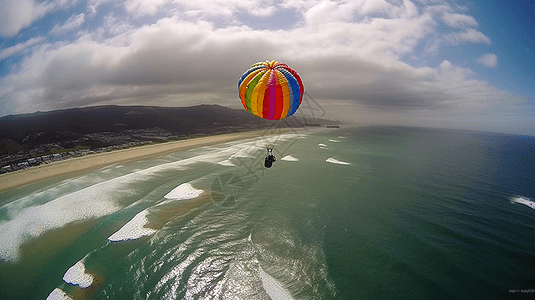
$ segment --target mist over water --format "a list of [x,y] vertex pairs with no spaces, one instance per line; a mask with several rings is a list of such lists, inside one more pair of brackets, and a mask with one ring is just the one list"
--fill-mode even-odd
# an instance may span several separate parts
[[[470,299],[502,299],[535,287],[532,261],[535,254],[535,209],[535,179],[531,171],[535,163],[535,138],[473,132],[390,127],[357,127],[264,137],[174,153],[165,158],[113,166],[77,177],[35,184],[0,194],[0,298],[53,299]],[[274,152],[277,160],[269,170],[263,167],[266,140],[275,145]]]

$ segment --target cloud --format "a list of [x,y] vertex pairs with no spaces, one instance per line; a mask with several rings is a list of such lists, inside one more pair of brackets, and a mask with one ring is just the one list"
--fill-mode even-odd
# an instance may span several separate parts
[[360,8],[360,13],[364,15],[368,15],[376,13],[388,13],[392,10],[393,6],[393,5],[385,1],[381,0],[376,1],[372,0],[366,0]]
[[485,44],[490,45],[492,41],[488,37],[479,31],[472,29],[468,29],[462,32],[446,34],[445,39],[446,41],[452,44],[458,44],[463,42],[467,42],[475,44]]
[[[319,73],[312,76],[314,87],[309,89],[315,98],[337,100],[343,100],[356,106],[387,111],[414,110],[440,111],[444,110],[457,111],[472,111],[489,107],[507,97],[507,93],[495,89],[482,80],[477,80],[469,69],[457,67],[447,60],[443,61],[438,68],[431,68],[427,67],[417,68],[398,62],[372,62],[365,60],[340,59],[336,64],[332,60],[321,62],[317,60]],[[311,74],[306,74],[309,80]]]
[[194,1],[188,0],[129,0],[124,3],[125,10],[129,13],[138,16],[143,16],[154,15],[165,7],[169,7],[171,11],[177,15],[181,15],[192,20],[197,19],[205,19],[213,17],[224,17],[229,18],[239,13],[244,13],[252,16],[263,17],[272,15],[277,9],[274,1],[254,0],[245,1],[241,0],[198,0]]
[[28,27],[34,22],[41,19],[47,14],[53,11],[70,7],[75,5],[79,0],[68,1],[64,0],[37,2],[33,0],[2,0],[0,3],[0,37],[12,37],[16,35],[24,28]]
[[100,42],[85,35],[72,43],[45,44],[25,59],[19,72],[5,77],[2,85],[8,93],[0,95],[0,100],[13,103],[18,111],[42,110],[109,102],[120,103],[124,101],[141,104],[156,103],[169,106],[169,100],[177,106],[198,104],[200,99],[233,98],[237,77],[253,62],[260,61],[276,52],[277,45],[264,39],[264,34],[238,27],[215,30],[210,23],[204,22],[192,23],[179,21],[175,19],[163,19],[155,24],[141,27],[129,36],[131,43],[126,47],[116,44],[111,38]]
[[354,8],[349,8],[343,9],[343,7],[333,2],[329,1],[324,1],[319,3],[308,10],[304,15],[307,24],[314,26],[314,25],[332,23],[330,22],[341,23],[345,23],[352,16]]
[[[337,65],[361,67],[371,65],[365,61],[385,61],[393,64],[398,56],[408,52],[430,31],[433,24],[432,18],[429,14],[419,15],[410,4],[405,3],[391,9],[397,19],[380,18],[361,23],[325,23],[319,28],[314,29],[320,16],[309,13],[311,23],[287,30],[255,30],[247,26],[230,26],[217,29],[212,22],[204,21],[188,22],[175,17],[161,19],[153,24],[120,32],[108,30],[117,20],[112,15],[106,18],[106,32],[116,34],[107,39],[99,30],[81,36],[75,41],[44,45],[25,59],[18,72],[7,76],[2,84],[12,92],[2,95],[20,111],[42,110],[101,103],[155,103],[183,105],[198,103],[203,99],[234,99],[236,80],[252,63],[272,58],[303,66],[302,70],[321,85],[331,81],[317,76],[322,74],[333,75],[334,84],[339,77],[354,77],[354,68],[338,73],[332,66]],[[326,64],[325,71],[317,71],[315,66],[308,63],[317,59],[323,61],[333,60],[335,64]],[[333,17],[338,17],[346,8],[333,6]],[[240,0],[232,3],[236,12],[246,7]],[[270,7],[259,5],[265,9]]]
[[430,54],[432,55],[438,53],[439,48],[441,43],[440,39],[436,38],[434,38],[427,41],[425,51],[426,54]]
[[33,0],[6,0],[1,2],[0,3],[0,36],[5,37],[11,37],[16,35],[23,28],[27,27],[36,20],[42,18],[47,12],[42,5],[38,6]]
[[[379,38],[375,43],[369,37],[366,44],[352,42],[338,46],[340,28],[359,42],[363,33],[360,26],[344,28],[326,26],[322,31],[312,35],[305,35],[303,27],[287,31],[256,31],[243,25],[217,29],[209,21],[187,22],[172,18],[161,19],[156,23],[131,31],[128,45],[117,44],[111,39],[101,41],[85,36],[72,43],[42,46],[26,59],[19,73],[8,76],[5,82],[11,89],[10,102],[16,103],[18,111],[42,110],[103,103],[156,104],[194,105],[205,100],[234,102],[236,95],[235,85],[238,78],[252,63],[270,58],[278,59],[297,69],[306,82],[307,89],[316,97],[387,109],[409,109],[419,107],[434,109],[447,107],[463,109],[481,106],[484,99],[492,96],[491,88],[486,83],[470,78],[474,75],[467,69],[457,68],[445,60],[438,69],[412,67],[396,60],[396,46],[411,44],[427,31],[420,26],[427,23],[426,18],[415,17],[404,27],[382,22],[366,24],[369,34]],[[328,46],[316,47],[323,43]]]
[[140,16],[149,15],[153,15],[157,12],[159,8],[171,1],[167,0],[127,0],[124,5],[127,12],[131,13],[135,13]]
[[2,60],[22,52],[32,46],[36,44],[40,43],[44,41],[44,37],[35,37],[25,41],[27,42],[17,44],[17,45],[6,48],[0,51],[0,60]]
[[495,54],[491,53],[488,53],[475,60],[479,63],[488,68],[496,68],[497,66],[497,57]]
[[447,12],[442,15],[442,20],[447,26],[455,28],[474,27],[478,25],[477,21],[471,16],[465,14],[461,14]]
[[55,34],[57,35],[62,34],[77,28],[81,26],[85,20],[85,13],[81,13],[77,15],[73,14],[63,25],[59,25],[59,24],[55,25],[51,31],[51,33]]
[[97,14],[98,9],[102,4],[113,1],[111,0],[88,0],[87,5],[87,11],[88,9],[89,16],[93,16]]
[[[352,2],[286,0],[280,4],[270,1],[171,1],[145,1],[127,1],[120,12],[108,13],[99,28],[90,32],[79,32],[77,39],[51,43],[35,42],[16,71],[0,79],[0,115],[99,104],[131,104],[181,106],[211,103],[226,105],[239,105],[236,87],[238,78],[253,63],[271,58],[285,62],[299,72],[309,93],[325,104],[326,109],[338,110],[348,118],[378,116],[408,120],[431,120],[493,109],[504,103],[511,103],[513,96],[478,79],[472,71],[445,60],[437,67],[415,67],[401,61],[406,55],[417,56],[416,49],[423,44],[427,55],[437,53],[441,44],[479,43],[490,44],[490,38],[470,27],[477,26],[467,15],[455,14],[453,8],[444,5],[419,7],[407,0],[395,3],[366,1]],[[280,11],[295,11],[295,19],[288,28],[280,29],[274,23],[271,28],[258,30],[241,22],[239,16],[257,17],[269,23]],[[449,21],[456,32],[446,33],[443,40],[437,28],[446,11],[450,14]],[[164,7],[170,16],[142,25],[140,16],[156,16]],[[59,28],[75,28],[86,15],[74,15]],[[102,1],[88,1],[89,14],[96,11]],[[30,48],[22,44],[3,55]]]

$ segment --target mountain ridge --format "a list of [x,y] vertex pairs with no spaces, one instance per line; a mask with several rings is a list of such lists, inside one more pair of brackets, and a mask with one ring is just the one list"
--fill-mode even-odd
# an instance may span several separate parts
[[[337,123],[329,120],[313,119],[313,124],[308,123],[304,118],[302,123],[295,115],[288,118],[282,123],[272,120],[265,120],[255,116],[243,109],[233,109],[215,104],[211,105],[205,104],[196,106],[185,107],[129,106],[109,105],[73,108],[0,117],[0,168],[10,165],[12,170],[25,167],[29,164],[39,163],[39,156],[43,162],[50,154],[59,159],[62,154],[61,159],[84,154],[88,151],[107,151],[149,143],[182,139],[187,137],[227,133],[268,128],[273,125],[280,127],[296,127],[329,125]],[[38,158],[36,162],[31,158]]]

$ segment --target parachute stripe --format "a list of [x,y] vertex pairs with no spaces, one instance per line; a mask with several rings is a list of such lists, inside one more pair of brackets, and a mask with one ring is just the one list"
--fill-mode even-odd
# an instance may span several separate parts
[[284,76],[280,71],[281,70],[277,70],[277,78],[279,83],[281,87],[281,105],[280,103],[281,108],[280,115],[278,115],[279,120],[280,119],[286,117],[287,114],[289,110],[290,102],[290,90],[288,86],[288,82]]
[[270,93],[269,102],[269,112],[267,116],[264,115],[264,118],[266,118],[270,120],[274,120],[276,101],[277,94],[276,87],[275,73],[273,70],[270,75],[269,86]]
[[304,87],[301,79],[299,75],[293,70],[289,68],[288,69],[288,70],[296,79],[298,83],[300,92],[300,96],[299,101],[296,108],[295,107],[294,114],[295,112],[301,103],[304,95]]
[[289,110],[287,116],[287,117],[293,115],[296,111],[300,104],[301,100],[300,86],[296,78],[289,72],[285,69],[281,70],[281,71],[288,81],[290,86],[292,90],[292,95]]
[[248,104],[249,111],[253,112],[254,113],[257,109],[257,104],[255,100],[258,95],[259,89],[257,89],[257,85],[258,87],[260,81],[263,76],[263,72],[258,72],[254,78],[248,83],[246,93],[246,104]]
[[278,76],[280,72],[277,70],[274,71],[276,95],[274,113],[274,119],[280,119],[282,113],[283,107],[283,92],[281,84],[279,80],[279,76]]
[[251,112],[252,112],[251,107],[250,100],[250,93],[252,93],[252,89],[247,93],[249,86],[250,82],[263,70],[256,70],[252,72],[249,72],[245,79],[244,78],[243,83],[245,83],[240,86],[240,97],[242,101],[242,103],[245,109]]
[[262,68],[261,66],[255,66],[257,67],[252,67],[243,74],[238,83],[238,88],[240,88],[241,84],[249,74],[258,70]]
[[263,100],[263,109],[262,114],[258,115],[257,116],[267,119],[269,115],[269,99],[271,92],[270,88],[266,88],[266,91],[265,96]]
[[253,114],[258,115],[262,110],[263,105],[262,100],[264,98],[264,94],[266,89],[267,81],[269,77],[269,73],[264,70],[262,70],[257,76],[257,78],[259,78],[258,84],[254,85],[254,90],[251,96],[251,109],[253,112]]

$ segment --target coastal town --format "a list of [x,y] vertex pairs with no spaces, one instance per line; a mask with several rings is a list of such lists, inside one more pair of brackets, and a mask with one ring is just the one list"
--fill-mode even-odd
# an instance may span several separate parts
[[[150,144],[159,143],[212,134],[243,131],[247,129],[240,126],[224,126],[215,130],[211,130],[207,131],[203,134],[177,135],[160,128],[138,129],[125,130],[120,132],[106,132],[86,134],[81,137],[74,140],[67,140],[59,142],[38,144],[30,149],[21,150],[11,155],[3,155],[0,159],[0,174],[12,172],[25,169],[36,166],[66,159],[94,154],[107,152]],[[92,147],[89,145],[104,145],[99,147]]]
[[[6,173],[24,169],[31,167],[75,157],[85,156],[91,154],[107,152],[157,142],[162,142],[179,139],[179,137],[159,128],[145,129],[128,130],[119,133],[107,132],[87,134],[79,139],[59,142],[39,144],[33,147],[29,150],[22,150],[10,155],[4,155],[0,160],[0,173]],[[88,143],[89,142],[98,143],[106,146],[91,149]],[[74,144],[78,145],[73,148],[66,148]]]
[[242,109],[233,109],[216,105],[202,105],[194,107],[176,108],[132,106],[108,106],[77,108],[41,113],[0,117],[0,174],[12,172],[67,159],[150,144],[162,143],[190,138],[263,129],[267,129],[274,126],[283,127],[336,127],[341,122],[314,118],[295,117],[275,123],[257,117]]

